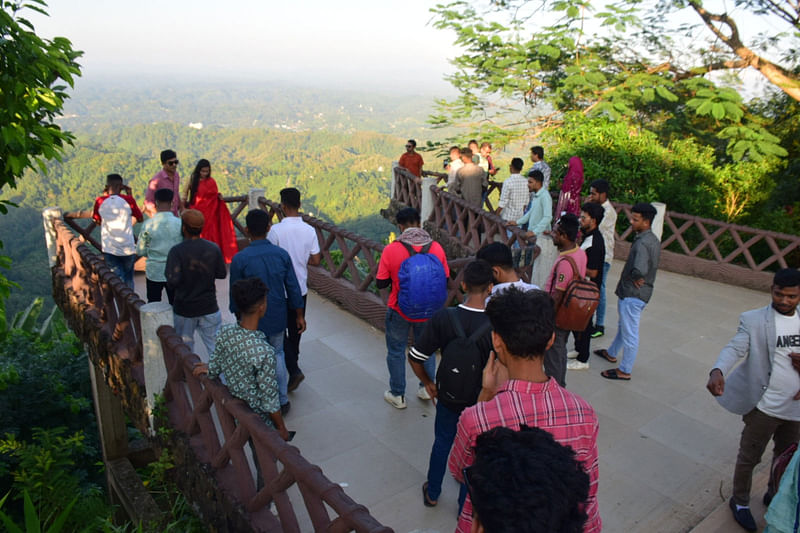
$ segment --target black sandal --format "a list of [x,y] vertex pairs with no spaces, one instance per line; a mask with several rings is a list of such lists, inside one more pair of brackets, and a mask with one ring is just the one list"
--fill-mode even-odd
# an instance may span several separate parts
[[592,352],[596,355],[602,358],[611,363],[617,363],[618,359],[615,357],[610,356],[606,349],[599,349]]

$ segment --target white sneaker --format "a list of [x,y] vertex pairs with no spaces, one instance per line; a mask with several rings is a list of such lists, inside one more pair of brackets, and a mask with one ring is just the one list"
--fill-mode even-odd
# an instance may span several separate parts
[[583,362],[576,360],[578,359],[574,359],[567,362],[567,370],[587,370],[590,366],[588,362]]
[[386,390],[384,394],[384,400],[388,403],[394,407],[398,409],[405,409],[407,406],[405,401],[404,396],[397,396],[392,394],[390,390]]
[[417,392],[417,397],[422,400],[431,400],[431,398],[427,390],[424,386],[420,386]]
[[574,351],[569,351],[567,354],[567,359],[573,360],[571,359],[576,359],[579,354],[578,355],[578,351],[576,351],[572,350]]

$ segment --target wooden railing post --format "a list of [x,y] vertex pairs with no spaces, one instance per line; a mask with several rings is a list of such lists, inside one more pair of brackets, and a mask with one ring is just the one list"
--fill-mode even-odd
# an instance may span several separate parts
[[53,219],[62,219],[62,209],[59,207],[48,207],[43,210],[42,213],[45,236],[46,243],[48,254],[49,267],[51,268],[57,263],[57,258],[56,231],[53,224]]
[[140,309],[143,358],[143,366],[146,394],[146,402],[151,432],[154,432],[153,415],[156,395],[163,393],[167,380],[167,370],[165,365],[161,341],[156,330],[162,325],[173,326],[173,313],[172,306],[165,302],[154,302],[143,305]]
[[[94,403],[104,462],[108,463],[109,461],[128,456],[128,440],[125,415],[120,399],[113,393],[100,369],[93,363],[91,356],[88,360]],[[87,350],[92,348],[87,346]]]

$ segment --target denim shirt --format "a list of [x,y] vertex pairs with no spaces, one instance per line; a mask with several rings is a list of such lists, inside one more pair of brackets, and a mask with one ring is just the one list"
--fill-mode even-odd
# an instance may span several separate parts
[[[249,246],[234,256],[230,268],[230,287],[239,279],[256,277],[264,281],[269,289],[266,314],[259,321],[259,330],[270,336],[283,331],[287,326],[287,299],[289,309],[302,309],[304,305],[300,289],[289,254],[284,250],[265,239],[258,239],[250,242]],[[229,308],[232,313],[236,313],[237,309],[232,297]]]

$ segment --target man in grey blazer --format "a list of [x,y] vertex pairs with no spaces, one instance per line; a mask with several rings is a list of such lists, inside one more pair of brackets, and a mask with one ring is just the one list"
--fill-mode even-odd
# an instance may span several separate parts
[[[757,531],[756,524],[749,508],[750,490],[753,470],[758,463],[770,439],[774,441],[773,457],[780,455],[789,445],[800,440],[800,314],[797,309],[800,302],[800,271],[786,268],[775,273],[771,290],[772,304],[764,308],[747,311],[741,315],[737,333],[720,354],[710,374],[707,388],[723,407],[736,414],[743,415],[744,425],[733,480],[733,495],[729,503],[736,521],[747,531]],[[765,505],[772,498],[768,492],[764,497]]]

